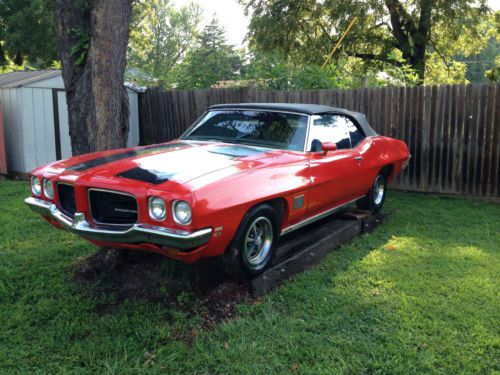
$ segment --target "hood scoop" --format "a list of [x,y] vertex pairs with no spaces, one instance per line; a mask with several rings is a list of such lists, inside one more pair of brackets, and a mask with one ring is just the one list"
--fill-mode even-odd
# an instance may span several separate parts
[[130,170],[118,174],[119,177],[141,181],[149,183],[156,185],[166,182],[171,179],[171,175],[167,173],[159,171],[145,169],[141,167],[137,167]]

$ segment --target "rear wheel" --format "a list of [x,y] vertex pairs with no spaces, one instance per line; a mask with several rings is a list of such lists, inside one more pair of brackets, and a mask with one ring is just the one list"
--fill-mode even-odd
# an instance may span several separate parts
[[385,173],[381,173],[377,175],[377,176],[369,192],[362,198],[356,202],[358,207],[358,208],[371,211],[373,213],[379,212],[384,203],[386,195],[387,189],[387,177]]
[[278,222],[276,212],[274,208],[266,204],[262,204],[251,209],[245,216],[239,226],[235,236],[224,256],[227,271],[237,278],[244,279],[248,279],[261,273],[268,267],[274,256],[278,239]]

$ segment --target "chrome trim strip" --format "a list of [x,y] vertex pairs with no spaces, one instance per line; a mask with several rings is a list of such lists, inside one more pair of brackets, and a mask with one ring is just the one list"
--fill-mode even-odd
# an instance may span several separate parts
[[[88,188],[87,191],[87,196],[88,204],[92,221],[96,224],[98,225],[111,226],[124,227],[128,227],[134,224],[138,223],[139,217],[139,206],[137,200],[137,198],[133,195],[129,193],[118,191],[105,189],[93,188]],[[90,191],[99,191],[108,193],[112,193],[120,195],[128,196],[134,198],[135,201],[137,206],[137,219],[135,223],[127,224],[118,224],[106,223],[98,222],[98,221],[94,219],[94,215],[92,212],[92,207],[90,199]]]
[[73,220],[57,209],[56,204],[33,197],[25,198],[25,203],[35,212],[44,216],[52,218],[62,225],[65,229],[88,239],[105,242],[126,243],[152,243],[157,245],[166,246],[183,250],[192,249],[204,245],[210,240],[212,232],[212,228],[207,228],[193,232],[190,232],[146,224],[135,224],[130,228],[126,230],[115,230],[92,227],[86,220],[84,213],[75,213]]
[[303,152],[308,152],[308,148],[309,140],[310,135],[313,124],[313,115],[308,115],[308,120],[305,138],[303,148]]
[[[269,112],[280,113],[293,114],[307,116],[311,116],[310,114],[299,111],[284,110],[276,109],[268,109],[263,107],[261,108],[257,108],[231,107],[221,108],[223,107],[219,108],[214,108],[210,109],[210,108],[205,112],[220,111],[241,111],[262,112]],[[282,103],[285,104],[287,103]]]
[[88,192],[93,191],[99,191],[104,192],[113,193],[121,195],[129,196],[135,199],[137,198],[132,194],[120,191],[104,189],[96,188],[88,188]]
[[353,203],[358,200],[364,196],[359,197],[354,199],[350,201],[340,205],[334,207],[328,210],[313,216],[302,221],[285,228],[281,230],[280,236],[287,234],[310,224],[314,222],[324,218]]

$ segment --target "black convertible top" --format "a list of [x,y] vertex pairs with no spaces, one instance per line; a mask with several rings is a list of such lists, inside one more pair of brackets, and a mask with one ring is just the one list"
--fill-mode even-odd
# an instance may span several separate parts
[[240,109],[269,110],[291,112],[309,115],[314,115],[328,113],[336,113],[345,115],[354,118],[358,124],[359,124],[366,136],[373,136],[378,135],[370,126],[364,114],[357,112],[347,110],[342,108],[338,108],[324,105],[310,104],[286,103],[233,103],[231,104],[219,104],[210,106],[208,110]]

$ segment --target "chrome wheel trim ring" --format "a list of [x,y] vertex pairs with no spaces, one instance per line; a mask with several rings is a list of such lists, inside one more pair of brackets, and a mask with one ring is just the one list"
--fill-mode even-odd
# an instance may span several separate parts
[[373,201],[376,206],[379,206],[382,202],[384,198],[385,192],[385,182],[384,178],[380,175],[376,178],[373,188]]
[[258,270],[265,265],[271,253],[274,235],[273,232],[273,227],[271,222],[266,216],[260,216],[253,221],[246,232],[243,247],[243,258],[245,262],[250,268]]

